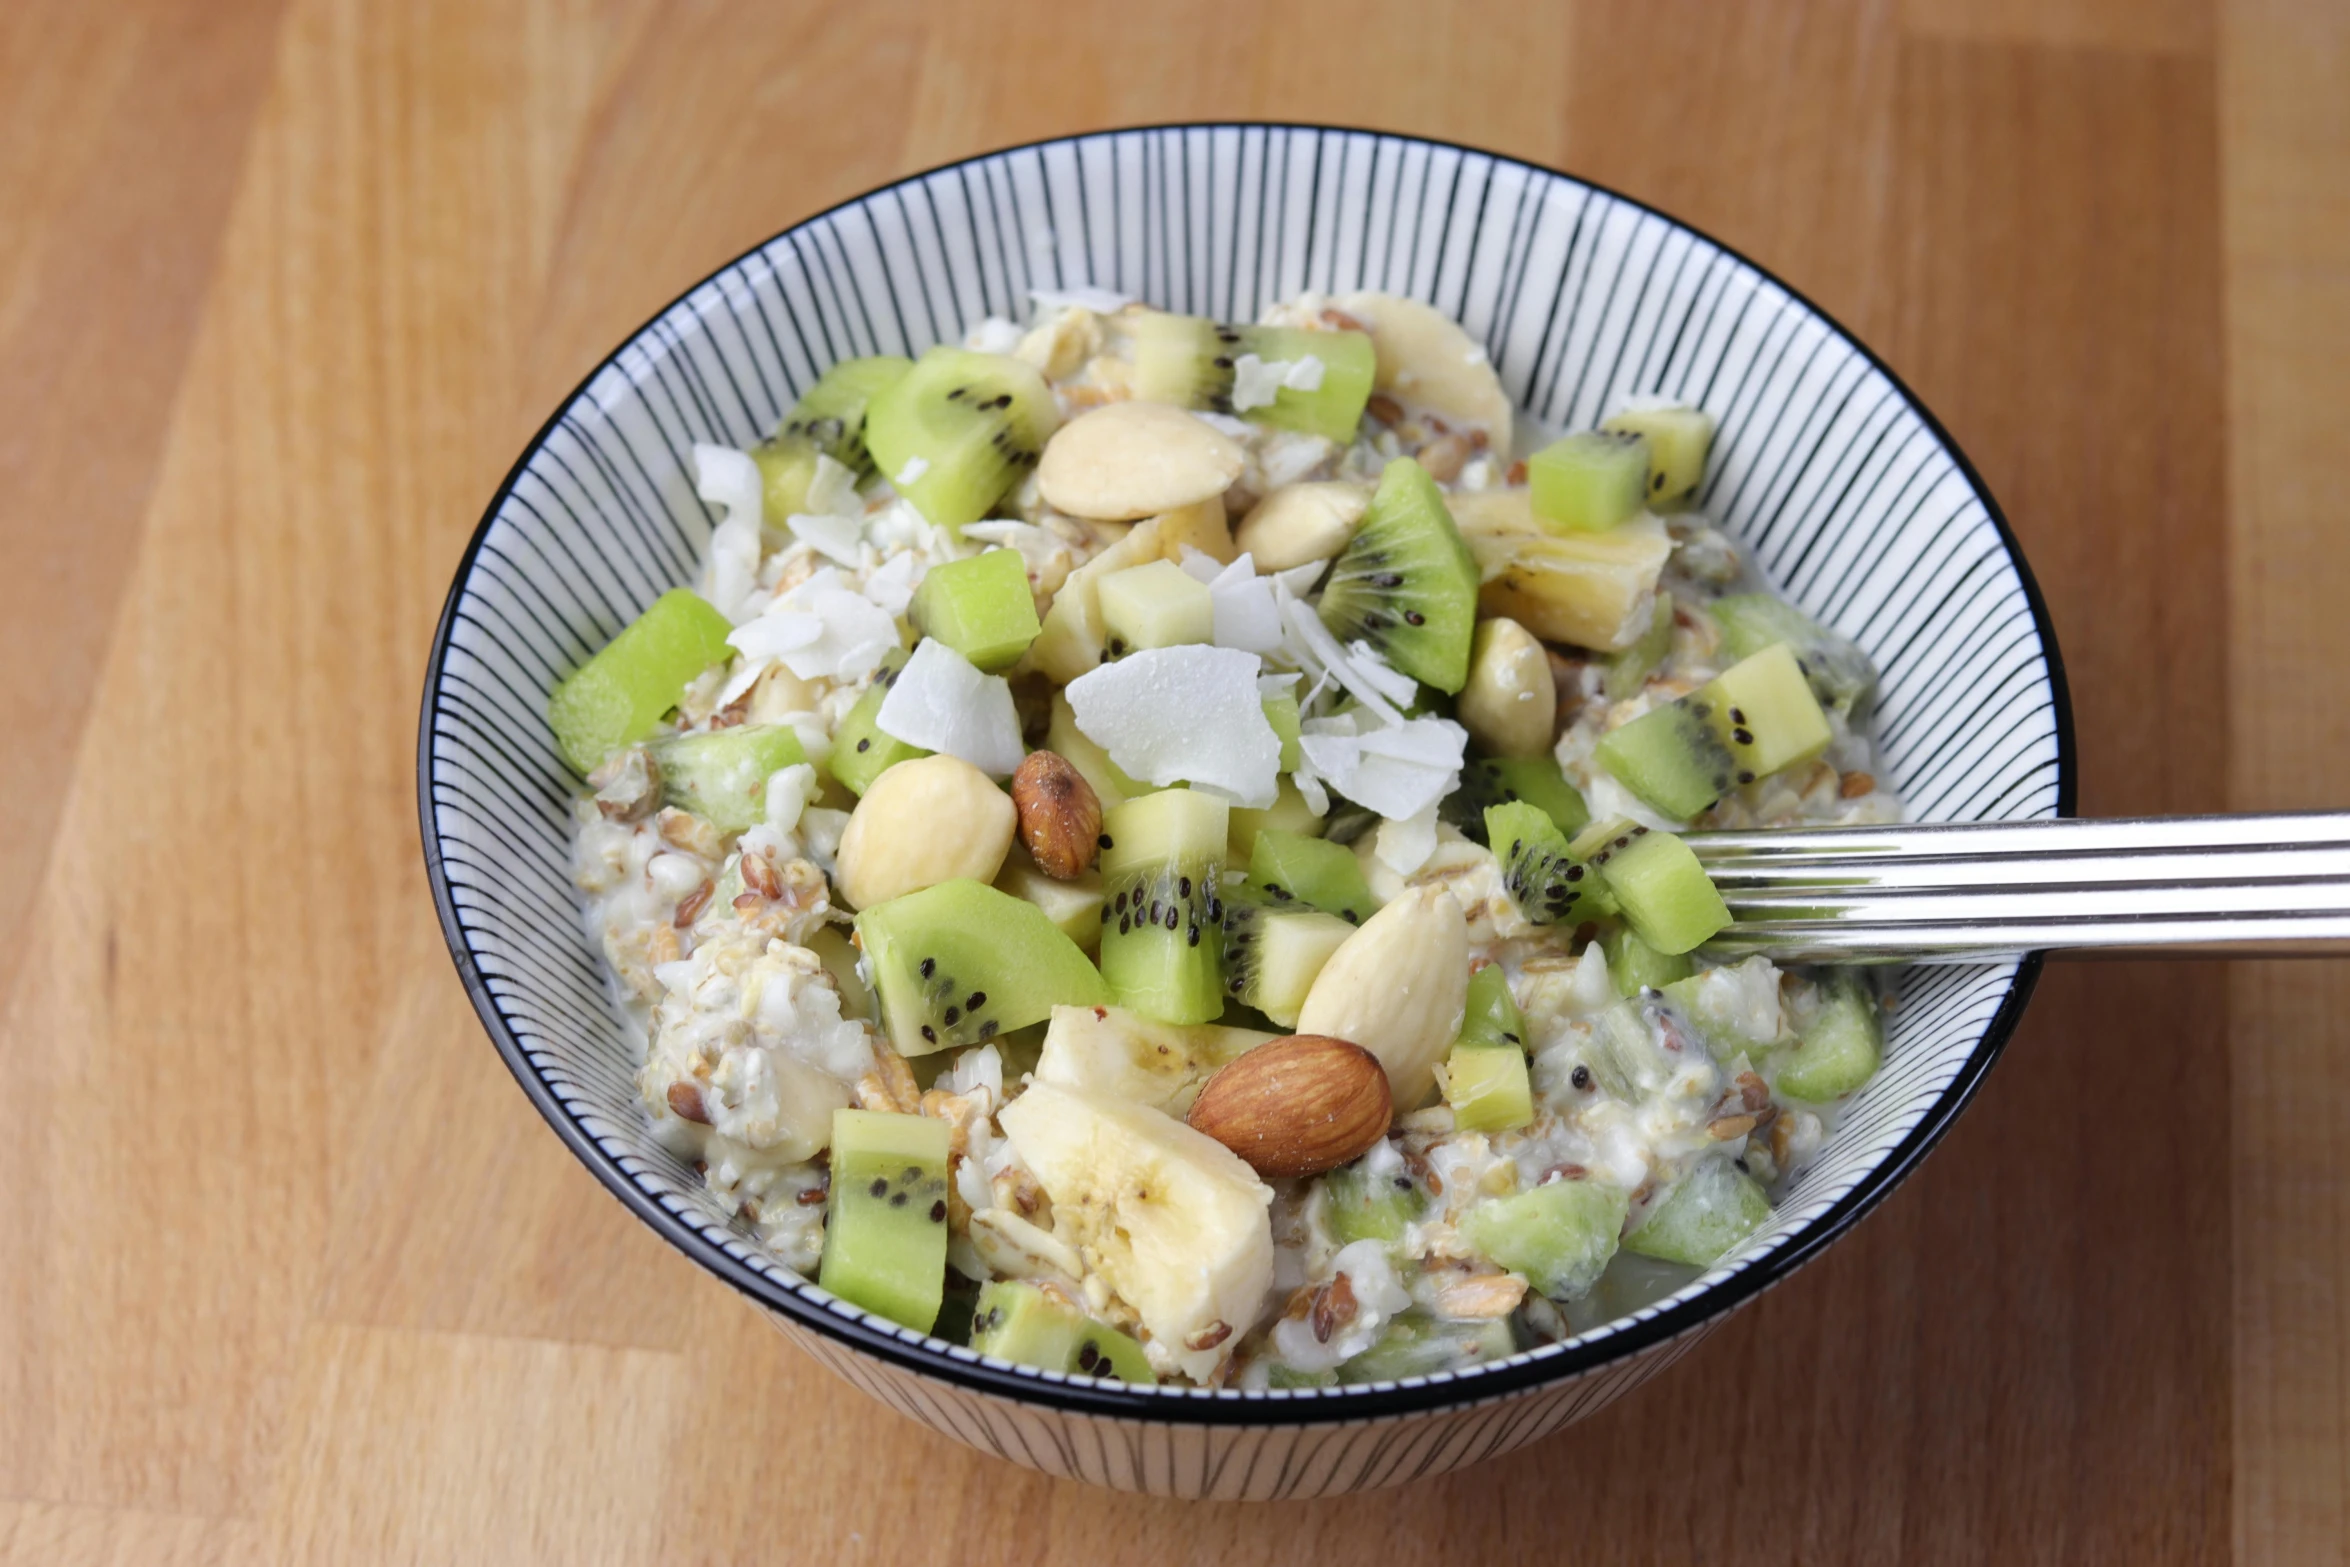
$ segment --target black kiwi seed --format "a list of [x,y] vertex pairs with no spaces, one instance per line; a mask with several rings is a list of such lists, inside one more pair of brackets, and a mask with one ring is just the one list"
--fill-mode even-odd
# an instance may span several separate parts
[[1164,905],[1158,900],[1154,899],[1148,909],[1146,924],[1156,924],[1161,917]]
[[1412,610],[1406,610],[1402,616],[1408,624],[1414,627],[1420,627],[1426,625],[1425,617],[1422,613]]
[[1383,588],[1396,588],[1402,585],[1403,579],[1401,575],[1396,573],[1381,573],[1371,578],[1373,585]]
[[960,1021],[962,1014],[961,1008],[950,1005],[944,1013],[943,1022],[950,1028]]
[[870,750],[871,742],[870,738],[860,738],[856,745],[856,750],[860,753]]
[[982,1023],[978,1031],[977,1037],[981,1040],[986,1040],[992,1037],[998,1030],[998,1020],[991,1018]]
[[1126,907],[1129,894],[1127,889],[1121,889],[1113,903],[1113,913],[1123,913]]
[[1192,894],[1192,882],[1189,876],[1179,876],[1178,891],[1180,896],[1187,898]]
[[923,1175],[922,1167],[909,1165],[904,1170],[902,1179],[910,1183],[920,1181]]
[[1754,781],[1755,775],[1750,771],[1742,771],[1737,776],[1737,781],[1741,784],[1748,784]]
[[964,399],[969,394],[969,388],[959,386],[949,391],[946,395],[948,400],[952,401]]
[[1588,1091],[1592,1084],[1592,1077],[1588,1067],[1578,1064],[1571,1075],[1571,1082],[1576,1089]]
[[1629,846],[1631,839],[1630,835],[1618,837],[1615,841],[1615,847],[1621,849]]
[[926,958],[921,961],[918,969],[919,975],[926,979],[932,977],[936,968],[936,960],[932,958]]
[[1120,935],[1130,934],[1130,917],[1121,915],[1118,927]]
[[1201,927],[1195,923],[1189,927],[1187,944],[1192,947],[1198,947],[1201,937]]
[[1112,838],[1106,833],[1099,836],[1097,840],[1097,845],[1099,849],[1106,851],[1114,847]]
[[869,1195],[877,1198],[886,1195],[888,1187],[887,1178],[877,1177],[869,1184]]
[[1749,729],[1742,727],[1738,727],[1733,730],[1732,738],[1741,745],[1752,745],[1755,738]]
[[1730,719],[1734,725],[1742,726],[1746,725],[1747,720],[1741,709],[1734,706],[1730,711]]
[[936,1223],[944,1221],[947,1211],[947,1205],[942,1199],[933,1203],[929,1216],[932,1222]]
[[919,1029],[926,1042],[937,1043],[938,1037],[932,1025],[925,1024]]
[[1565,879],[1570,882],[1578,881],[1583,878],[1584,868],[1579,865],[1570,865],[1565,872]]
[[968,1012],[977,1012],[984,1004],[986,1000],[986,994],[982,991],[975,991],[966,1000],[965,1007]]
[[1232,370],[1236,367],[1234,360],[1228,356],[1219,356],[1211,361],[1214,367],[1221,370]]
[[1235,995],[1242,993],[1244,986],[1244,977],[1234,976],[1228,981],[1228,989]]
[[1178,928],[1180,921],[1179,911],[1172,906],[1167,909],[1162,922],[1167,930],[1172,931]]
[[906,1205],[908,1198],[908,1193],[902,1191],[891,1194],[888,1200],[889,1204],[892,1208],[901,1208]]
[[1223,917],[1223,907],[1219,899],[1211,896],[1206,911],[1208,920],[1212,923],[1221,924]]

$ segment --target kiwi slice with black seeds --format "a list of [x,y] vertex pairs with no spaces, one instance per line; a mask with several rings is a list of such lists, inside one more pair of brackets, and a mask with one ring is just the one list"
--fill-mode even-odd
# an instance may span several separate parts
[[1609,912],[1608,901],[1595,874],[1572,849],[1554,821],[1537,806],[1522,800],[1490,806],[1485,814],[1488,843],[1501,864],[1505,889],[1524,917],[1534,924],[1572,926]]
[[[1204,318],[1152,312],[1136,316],[1126,325],[1132,340],[1136,396],[1147,400],[1241,416],[1263,425],[1315,434],[1343,444],[1353,440],[1376,377],[1376,354],[1370,338],[1364,333],[1221,324]],[[1270,390],[1270,401],[1260,401],[1268,389],[1242,383],[1242,360],[1250,355],[1264,365],[1317,362],[1320,380],[1312,388],[1284,384]]]
[[1398,458],[1387,465],[1359,528],[1332,569],[1318,609],[1323,623],[1341,643],[1364,640],[1397,670],[1444,693],[1458,693],[1467,679],[1479,581],[1478,566],[1454,523],[1435,480],[1412,458]]
[[1034,467],[1058,422],[1057,404],[1040,374],[1025,362],[1006,356],[940,346],[927,350],[909,371],[873,398],[866,413],[865,441],[880,472],[933,524],[954,529],[980,518]]
[[874,986],[891,1043],[909,1057],[993,1040],[1048,1018],[1055,1005],[1102,1005],[1111,999],[1102,977],[1075,942],[1034,904],[971,880],[952,880],[878,904],[858,914],[855,929],[874,973]]
[[1192,1024],[1213,1021],[1224,1010],[1222,873],[1229,832],[1229,808],[1224,799],[1178,787],[1142,795],[1104,813],[1099,866],[1104,882],[1100,970],[1116,1003],[1163,1023]]
[[1473,841],[1487,843],[1485,812],[1490,806],[1522,800],[1543,810],[1564,837],[1580,832],[1590,819],[1585,799],[1566,778],[1553,756],[1524,758],[1473,758],[1463,765],[1461,784],[1440,805],[1439,816]]

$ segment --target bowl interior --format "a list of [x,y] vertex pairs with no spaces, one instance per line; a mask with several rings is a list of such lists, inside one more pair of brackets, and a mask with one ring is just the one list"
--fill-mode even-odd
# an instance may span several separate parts
[[1996,510],[1948,439],[1882,365],[1803,299],[1724,247],[1632,201],[1555,173],[1446,144],[1306,127],[1226,124],[1105,133],[987,155],[901,182],[802,223],[703,280],[620,347],[542,429],[492,502],[449,597],[427,681],[418,752],[428,867],[451,947],[493,1039],[548,1122],[615,1193],[670,1240],[759,1300],[868,1352],[954,1380],[1081,1407],[1183,1418],[1315,1418],[1448,1402],[1574,1371],[1685,1331],[1781,1277],[1891,1188],[1960,1109],[2012,1026],[2034,970],[2011,963],[1912,972],[1891,1022],[1886,1069],[1852,1100],[1821,1156],[1792,1181],[1763,1234],[1694,1284],[1571,1341],[1470,1373],[1317,1394],[1104,1389],[986,1361],[847,1308],[770,1259],[651,1137],[632,1088],[633,1049],[569,881],[569,772],[543,717],[549,688],[666,588],[688,580],[715,517],[693,494],[688,453],[696,440],[748,445],[836,358],[917,351],[989,314],[1026,319],[1029,290],[1094,285],[1188,312],[1241,320],[1300,290],[1382,289],[1432,301],[1481,338],[1510,393],[1551,427],[1585,427],[1622,393],[1657,392],[1698,401],[1722,429],[1701,500],[1798,605],[1862,643],[1884,673],[1878,731],[1894,782],[1918,819],[2028,818],[2069,811],[2070,748],[2062,685],[2047,616]]

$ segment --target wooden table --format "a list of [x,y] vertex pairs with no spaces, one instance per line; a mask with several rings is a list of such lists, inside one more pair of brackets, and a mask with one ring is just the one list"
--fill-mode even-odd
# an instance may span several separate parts
[[1940,1153],[1846,1243],[1624,1405],[1514,1458],[1410,1489],[1307,1506],[1183,1506],[1050,1483],[932,1437],[836,1384],[621,1211],[538,1124],[480,1033],[441,949],[417,855],[410,761],[423,653],[452,565],[498,477],[561,391],[687,280],[788,222],[895,174],[1007,141],[1122,122],[1272,114],[1451,136],[1593,175],[1692,219],[1783,273],[1885,353],[1970,451],[2024,536],[2071,669],[2089,813],[2345,803],[2350,753],[2350,12],[2319,0],[1907,0],[1907,4],[1192,2],[1134,17],[1052,4],[653,4],[643,0],[15,0],[0,11],[0,785],[24,813],[1,844],[0,1558],[24,1562],[725,1561],[2066,1561],[2341,1561],[2350,1529],[2350,1102],[2350,968],[2139,964],[2053,967],[2009,1056]]

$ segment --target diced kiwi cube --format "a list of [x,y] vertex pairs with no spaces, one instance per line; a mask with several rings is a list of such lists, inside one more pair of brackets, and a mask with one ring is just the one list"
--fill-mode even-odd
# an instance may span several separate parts
[[1648,443],[1647,499],[1651,506],[1669,506],[1687,499],[1701,483],[1715,430],[1713,418],[1699,408],[1650,402],[1621,411],[1604,420],[1599,428],[1605,432],[1639,436]]
[[767,783],[775,773],[808,760],[797,731],[789,724],[755,725],[681,735],[655,744],[651,749],[660,771],[666,802],[702,816],[723,832],[739,832],[765,820]]
[[1116,1003],[1164,1023],[1189,1024],[1213,1021],[1225,1009],[1221,929],[1224,913],[1221,880],[1229,833],[1229,808],[1224,799],[1179,787],[1143,795],[1104,812],[1100,863],[1108,900],[1102,915],[1101,973]]
[[825,1238],[818,1280],[822,1287],[845,1300],[918,1331],[929,1332],[940,1310],[946,1265],[949,1126],[941,1119],[916,1115],[843,1109],[834,1112]]
[[1687,953],[1731,923],[1730,913],[1694,852],[1678,837],[1637,827],[1618,836],[1591,858],[1625,920],[1642,941],[1666,957]]
[[1769,1065],[1775,1091],[1788,1097],[1815,1103],[1830,1101],[1860,1089],[1882,1063],[1883,1037],[1881,1015],[1873,995],[1861,982],[1843,973],[1824,978],[1817,1012],[1800,1031],[1798,1041],[1776,1052]]
[[913,596],[909,618],[920,632],[955,650],[984,672],[1001,672],[1016,663],[1042,629],[1023,557],[1016,550],[999,548],[931,567]]
[[1159,560],[1113,572],[1101,580],[1096,590],[1110,657],[1116,658],[1130,651],[1213,642],[1213,604],[1208,586],[1171,561]]
[[1572,1299],[1590,1290],[1616,1251],[1629,1204],[1625,1192],[1599,1181],[1562,1179],[1508,1197],[1489,1199],[1472,1206],[1459,1224],[1462,1236],[1485,1257],[1504,1268],[1525,1274],[1535,1289],[1553,1299]]
[[878,727],[878,713],[898,672],[903,669],[910,655],[900,649],[885,656],[872,683],[835,728],[827,769],[841,785],[861,796],[881,773],[899,762],[931,754],[885,733]]
[[[1368,334],[1222,324],[1204,318],[1149,311],[1126,318],[1123,324],[1132,344],[1136,395],[1149,400],[1243,416],[1260,424],[1320,435],[1342,445],[1352,442],[1376,378],[1376,352]],[[1262,365],[1315,363],[1319,378],[1313,386],[1280,384],[1264,399],[1261,387],[1239,385],[1241,362],[1251,355]]]
[[1653,1258],[1703,1267],[1711,1265],[1764,1224],[1772,1208],[1761,1186],[1725,1157],[1708,1157],[1700,1160],[1624,1239],[1625,1249]]
[[1524,1020],[1511,992],[1506,971],[1499,963],[1489,963],[1473,972],[1468,986],[1462,1027],[1457,1043],[1460,1048],[1502,1048],[1526,1054],[1530,1048]]
[[[867,411],[872,400],[904,377],[912,368],[912,361],[899,356],[879,355],[838,361],[824,372],[779,423],[775,442],[805,441],[859,475],[871,473],[872,464],[864,439]],[[784,514],[769,512],[769,521],[780,523]]]
[[1511,801],[1488,807],[1484,815],[1487,841],[1501,868],[1504,886],[1522,916],[1533,923],[1572,926],[1611,911],[1599,875],[1578,856],[1549,815],[1527,801]]
[[991,1281],[981,1288],[974,1308],[970,1345],[977,1352],[1050,1371],[1151,1385],[1157,1381],[1141,1345],[1129,1336],[1093,1318],[1056,1292],[1027,1281]]
[[1338,916],[1295,904],[1285,907],[1244,889],[1227,894],[1224,905],[1223,968],[1226,991],[1237,1001],[1260,1012],[1282,1029],[1294,1027],[1312,984],[1333,953],[1353,934],[1355,927]]
[[1325,819],[1315,815],[1291,779],[1284,777],[1278,780],[1275,804],[1262,810],[1234,806],[1229,813],[1229,840],[1228,867],[1249,864],[1258,838],[1268,830],[1317,839],[1325,828]]
[[1291,1391],[1332,1387],[1337,1385],[1338,1377],[1334,1371],[1301,1371],[1276,1362],[1267,1370],[1267,1385],[1270,1389]]
[[646,738],[679,701],[686,686],[712,664],[732,656],[726,638],[733,627],[713,606],[688,589],[673,589],[660,597],[607,645],[556,686],[549,699],[549,721],[564,757],[583,774],[591,770],[613,749]]
[[1602,532],[1616,528],[1641,512],[1648,488],[1649,457],[1647,441],[1636,435],[1596,431],[1572,434],[1543,448],[1528,459],[1528,477],[1534,514],[1546,527],[1559,532]]
[[1323,1180],[1324,1219],[1334,1241],[1341,1246],[1366,1238],[1388,1243],[1401,1242],[1409,1225],[1418,1219],[1426,1204],[1417,1186],[1403,1173],[1384,1179],[1371,1175],[1358,1163],[1331,1172]]
[[1516,1351],[1515,1337],[1506,1318],[1459,1321],[1439,1319],[1418,1311],[1407,1311],[1386,1325],[1377,1343],[1339,1367],[1339,1381],[1349,1383],[1388,1381],[1431,1375],[1505,1358]]
[[1814,759],[1832,742],[1833,732],[1791,647],[1779,642],[1737,662],[1707,687],[1722,708],[1715,721],[1726,730],[1741,767],[1759,778]]
[[1488,806],[1520,800],[1535,806],[1550,818],[1561,834],[1570,838],[1589,823],[1589,810],[1581,794],[1565,777],[1554,756],[1516,758],[1471,758],[1463,767],[1461,784],[1440,806],[1440,816],[1477,843],[1487,842],[1484,814]]
[[1612,983],[1619,996],[1632,997],[1649,988],[1660,989],[1688,978],[1695,972],[1694,962],[1685,954],[1665,955],[1642,939],[1626,922],[1612,923],[1602,935],[1603,951]]
[[1378,909],[1356,854],[1346,846],[1291,831],[1268,829],[1258,832],[1252,850],[1248,885],[1275,905],[1298,903],[1358,925]]
[[1776,643],[1737,664],[1693,693],[1655,708],[1606,735],[1594,754],[1608,772],[1656,810],[1683,821],[1696,817],[1729,791],[1769,774],[1817,758],[1833,738],[1827,720],[1791,650]]
[[1037,905],[974,881],[958,878],[884,902],[857,914],[856,931],[874,973],[875,988],[892,1045],[909,1057],[988,1041],[1049,1018],[1054,1005],[1103,1005],[1112,999],[1101,975],[1079,947]]
[[1474,1046],[1464,1043],[1455,1047],[1447,1059],[1444,1101],[1452,1108],[1456,1125],[1461,1131],[1490,1132],[1509,1130],[1527,1125],[1534,1116],[1526,1055],[1515,1049]]
[[1820,625],[1791,604],[1765,592],[1724,596],[1709,607],[1722,632],[1724,650],[1730,658],[1744,661],[1775,643],[1787,643],[1821,704],[1848,715],[1876,684],[1877,672],[1865,652],[1854,642]]

